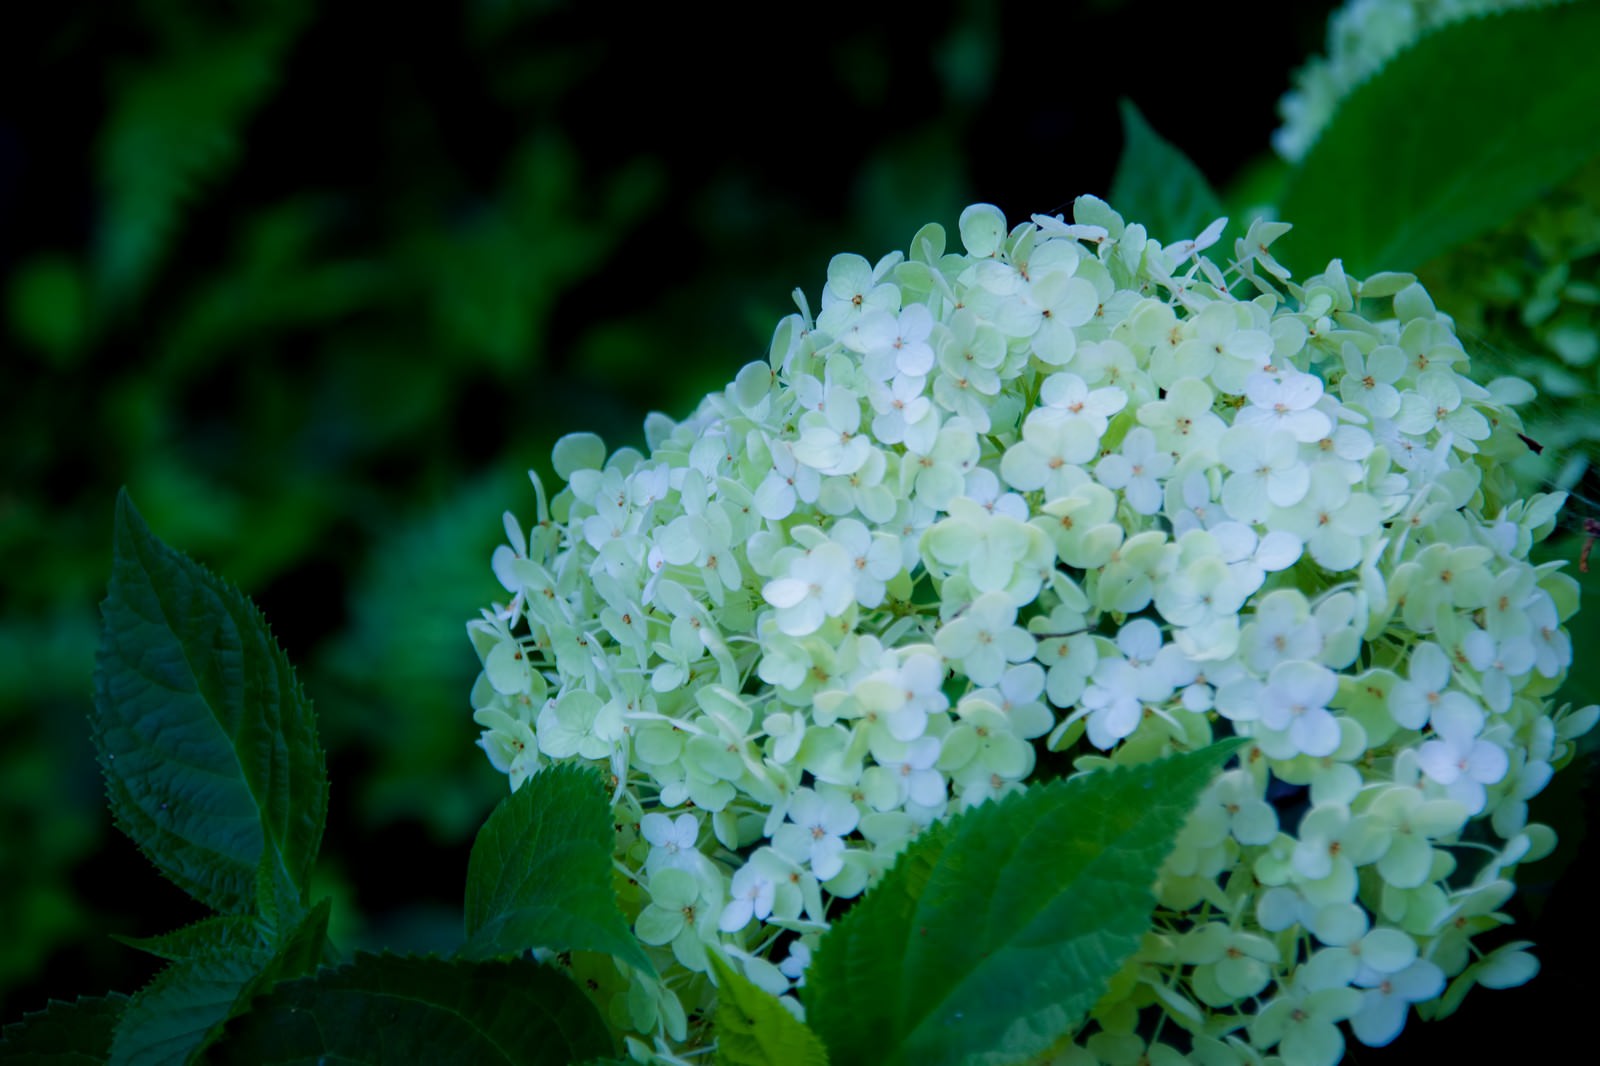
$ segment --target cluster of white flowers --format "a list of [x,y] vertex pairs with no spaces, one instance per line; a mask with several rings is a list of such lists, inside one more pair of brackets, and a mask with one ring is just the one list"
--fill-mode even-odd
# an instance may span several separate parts
[[1293,88],[1280,99],[1279,112],[1284,124],[1272,135],[1273,148],[1292,164],[1303,159],[1348,93],[1382,67],[1393,56],[1433,29],[1476,15],[1555,2],[1560,0],[1348,0],[1329,16],[1326,54],[1315,56],[1293,73]]
[[537,522],[526,531],[512,516],[492,566],[511,598],[468,626],[484,667],[472,697],[485,751],[515,786],[550,760],[583,759],[607,769],[615,786],[618,881],[639,937],[659,958],[660,982],[602,960],[575,961],[621,1028],[654,1035],[661,1055],[701,1040],[709,943],[790,1004],[820,933],[932,821],[1050,774],[1147,760],[1234,733],[1252,738],[1240,762],[1211,787],[1162,875],[1155,928],[1059,1061],[1119,1063],[1183,1052],[1202,1062],[1334,1063],[1343,1047],[1342,1022],[1369,1045],[1393,1039],[1413,1004],[1527,979],[1533,960],[1513,943],[1483,955],[1471,938],[1501,923],[1515,865],[1548,852],[1554,834],[1527,819],[1527,805],[1600,712],[1551,709],[1573,653],[1562,623],[1577,607],[1577,583],[1527,554],[1552,528],[1561,497],[1516,498],[1503,464],[1525,449],[1511,405],[1532,393],[1520,380],[1475,385],[1450,322],[1408,274],[1349,279],[1337,264],[1299,284],[1268,250],[1287,225],[1257,221],[1222,268],[1201,255],[1223,228],[1165,247],[1090,196],[1070,221],[1040,216],[1012,229],[990,205],[963,212],[958,253],[935,224],[880,262],[837,255],[815,316],[806,303],[777,327],[770,353],[683,421],[647,420],[648,455],[577,434],[559,442],[553,461],[567,488],[548,500],[536,476]]

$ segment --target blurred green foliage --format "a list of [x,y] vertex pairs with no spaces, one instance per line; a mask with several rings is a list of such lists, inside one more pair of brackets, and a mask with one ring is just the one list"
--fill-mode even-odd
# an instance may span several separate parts
[[[1528,431],[1544,448],[1527,462],[1530,473],[1592,495],[1600,484],[1594,469],[1600,445],[1600,418],[1593,417],[1592,403],[1600,387],[1600,158],[1596,158],[1490,233],[1424,265],[1419,273],[1441,306],[1460,308],[1457,324],[1464,338],[1479,348],[1485,363],[1497,372],[1515,374],[1534,384],[1542,399],[1527,421]],[[1600,505],[1586,499],[1580,503],[1588,514],[1600,513]]]

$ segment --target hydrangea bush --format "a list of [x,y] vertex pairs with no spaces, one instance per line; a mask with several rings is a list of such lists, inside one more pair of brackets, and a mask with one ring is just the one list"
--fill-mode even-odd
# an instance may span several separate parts
[[1079,198],[1072,221],[1042,215],[1014,227],[987,204],[961,214],[959,252],[936,224],[917,233],[907,255],[834,257],[816,311],[802,293],[759,361],[679,423],[655,414],[645,423],[649,454],[576,434],[557,444],[553,498],[536,477],[533,524],[510,516],[492,567],[509,595],[468,626],[484,667],[471,696],[483,748],[514,789],[548,763],[590,762],[610,776],[623,903],[661,978],[598,956],[567,958],[616,1024],[670,1059],[705,1042],[711,945],[794,1010],[817,939],[931,822],[1044,778],[1151,760],[1232,734],[1249,738],[1240,758],[1206,793],[1158,879],[1156,919],[1141,948],[1054,1062],[1154,1061],[1335,1063],[1349,1033],[1370,1046],[1393,1041],[1411,1012],[1447,1014],[1472,985],[1518,985],[1537,970],[1522,941],[1484,950],[1476,938],[1502,924],[1515,870],[1555,844],[1527,807],[1600,712],[1551,705],[1573,656],[1563,622],[1577,609],[1578,587],[1558,563],[1533,565],[1528,550],[1553,529],[1562,496],[1518,497],[1506,465],[1527,451],[1515,410],[1533,391],[1515,378],[1477,384],[1451,322],[1409,274],[1348,278],[1338,262],[1298,283],[1270,250],[1287,225],[1259,220],[1215,262],[1221,219],[1196,239],[1163,246],[1094,197]]

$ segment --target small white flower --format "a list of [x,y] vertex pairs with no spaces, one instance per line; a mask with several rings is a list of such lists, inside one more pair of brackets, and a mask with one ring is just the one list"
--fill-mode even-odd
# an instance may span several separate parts
[[856,565],[848,552],[838,544],[826,542],[794,557],[784,576],[769,582],[763,587],[762,593],[767,602],[777,609],[778,627],[790,636],[804,636],[817,630],[827,618],[841,614],[856,597]]
[[1095,473],[1098,480],[1112,489],[1120,489],[1130,505],[1140,514],[1153,515],[1161,509],[1163,480],[1173,467],[1174,461],[1171,454],[1158,448],[1154,434],[1142,426],[1132,429],[1124,440],[1120,451],[1106,456],[1097,464]]
[[764,919],[772,913],[776,890],[775,883],[757,867],[753,859],[733,874],[730,886],[730,898],[724,909],[719,922],[719,928],[725,932],[736,932],[746,926],[753,919]]
[[1001,679],[1008,663],[1024,662],[1034,656],[1035,642],[1026,631],[1014,625],[1016,608],[1010,597],[1000,592],[988,592],[979,597],[963,614],[940,628],[935,639],[935,645],[946,660],[951,661],[977,685],[993,685]]
[[1309,374],[1296,372],[1274,375],[1257,371],[1246,380],[1246,395],[1250,404],[1239,412],[1234,424],[1261,426],[1271,431],[1278,430],[1286,432],[1299,442],[1308,443],[1322,439],[1332,428],[1331,419],[1315,406],[1324,393],[1321,379]]
[[1349,1020],[1353,1032],[1362,1043],[1371,1047],[1387,1046],[1400,1034],[1412,1004],[1433,999],[1443,991],[1446,977],[1437,965],[1427,959],[1416,959],[1404,969],[1394,973],[1366,972],[1356,978],[1356,984],[1366,989],[1362,996],[1361,1005]]
[[848,799],[836,792],[820,792],[802,788],[790,800],[788,808],[789,824],[778,827],[772,838],[776,850],[796,862],[809,862],[816,879],[825,881],[837,875],[844,866],[845,836],[855,829],[859,821],[859,811]]
[[1486,805],[1486,786],[1501,781],[1509,768],[1509,759],[1504,749],[1479,735],[1482,724],[1482,713],[1475,708],[1444,707],[1434,714],[1431,722],[1437,738],[1423,743],[1417,751],[1417,763],[1429,778],[1445,787],[1448,797],[1464,806],[1470,815],[1480,813]]
[[1263,747],[1276,757],[1285,758],[1297,753],[1319,757],[1331,754],[1338,745],[1339,733],[1337,722],[1326,707],[1339,687],[1337,677],[1332,670],[1317,663],[1305,661],[1284,661],[1274,666],[1260,695],[1260,722],[1265,728],[1281,734],[1281,738],[1262,737]]

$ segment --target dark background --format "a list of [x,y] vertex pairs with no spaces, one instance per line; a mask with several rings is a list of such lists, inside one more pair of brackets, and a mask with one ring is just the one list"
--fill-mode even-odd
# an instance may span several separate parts
[[[611,446],[641,443],[646,410],[682,415],[765,347],[797,284],[815,301],[831,254],[849,249],[875,258],[977,199],[997,203],[1014,221],[1108,189],[1121,143],[1116,100],[1125,95],[1219,187],[1237,185],[1264,154],[1290,70],[1320,45],[1329,3],[1180,5],[1105,0],[1052,6],[932,2],[897,17],[859,6],[790,8],[777,35],[734,14],[506,0],[430,6],[144,0],[7,14],[0,36],[0,435],[0,1004],[8,1021],[54,997],[139,988],[156,963],[107,935],[151,935],[201,915],[109,826],[86,729],[97,615],[108,572],[112,499],[125,483],[156,533],[236,582],[261,605],[318,705],[334,791],[318,891],[336,897],[333,934],[343,946],[448,951],[459,937],[461,893],[471,835],[506,786],[478,752],[466,694],[477,668],[462,627],[500,592],[487,567],[505,509],[532,511],[525,469],[546,466],[551,442],[569,430],[599,430]],[[1526,1049],[1575,1026],[1563,1016],[1594,958],[1585,875],[1559,876],[1574,849],[1524,872],[1514,934],[1535,939],[1547,973],[1526,990],[1472,995],[1466,1015],[1351,1061],[1394,1060],[1417,1040]],[[1553,786],[1551,809],[1584,803],[1577,770]]]

